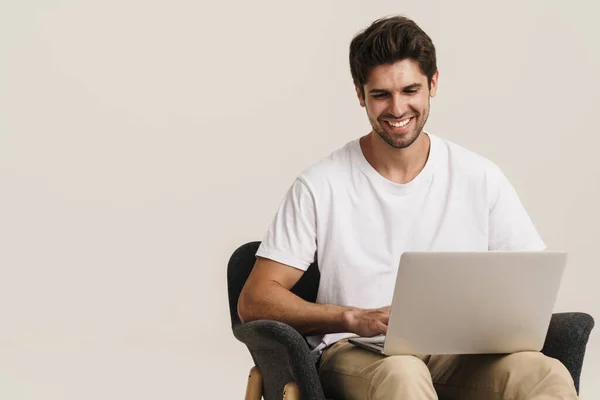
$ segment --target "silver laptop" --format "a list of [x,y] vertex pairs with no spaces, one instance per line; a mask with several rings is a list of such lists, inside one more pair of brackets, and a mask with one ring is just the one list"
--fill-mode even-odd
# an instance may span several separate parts
[[414,354],[422,355],[435,354],[477,354],[510,353],[522,351],[539,351],[543,347],[567,258],[567,253],[546,251],[530,252],[521,251],[517,252],[406,252],[401,255],[391,308],[387,335],[370,338],[351,338],[349,342],[375,352],[387,355]]

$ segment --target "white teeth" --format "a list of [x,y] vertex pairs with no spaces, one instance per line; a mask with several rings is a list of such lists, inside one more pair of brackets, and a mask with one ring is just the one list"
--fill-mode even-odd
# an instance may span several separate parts
[[406,125],[410,122],[410,118],[406,119],[406,120],[396,123],[389,121],[387,121],[388,123],[394,127],[402,127]]

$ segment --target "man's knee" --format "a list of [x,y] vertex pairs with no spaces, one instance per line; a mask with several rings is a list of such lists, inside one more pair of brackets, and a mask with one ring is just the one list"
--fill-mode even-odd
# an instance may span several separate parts
[[566,379],[572,379],[570,373],[562,363],[558,360],[547,356],[539,352],[519,352],[507,356],[507,367],[510,372],[528,375],[533,375],[543,377],[550,375],[555,375],[563,377]]
[[575,395],[575,391],[572,377],[566,367],[558,360],[547,356],[538,352],[522,352],[512,354],[506,357],[507,364],[505,365],[507,378],[506,385],[508,392],[518,393],[517,398],[532,396],[539,394],[562,394],[564,399]]
[[[421,359],[413,356],[391,356],[382,359],[369,368],[373,368],[370,380],[370,384],[373,391],[389,391],[395,393],[418,393],[422,395],[428,395],[435,396],[431,375],[427,366]],[[421,398],[428,398],[428,396]]]

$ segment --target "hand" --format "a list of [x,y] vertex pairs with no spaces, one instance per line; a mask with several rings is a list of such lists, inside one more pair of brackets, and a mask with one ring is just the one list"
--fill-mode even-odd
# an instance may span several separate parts
[[353,309],[346,312],[344,317],[348,332],[355,333],[363,337],[369,337],[384,334],[386,334],[390,311],[390,306],[374,309]]

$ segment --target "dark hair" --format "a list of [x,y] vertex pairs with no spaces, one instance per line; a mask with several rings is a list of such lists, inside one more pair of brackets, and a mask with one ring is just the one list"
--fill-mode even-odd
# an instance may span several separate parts
[[433,76],[437,70],[435,47],[430,37],[412,20],[403,16],[392,16],[376,20],[366,29],[355,36],[351,42],[349,59],[351,72],[354,84],[358,86],[364,97],[364,85],[367,81],[368,76],[372,69],[378,65],[389,64],[405,59],[413,59],[419,64],[421,72],[427,76],[429,87]]

